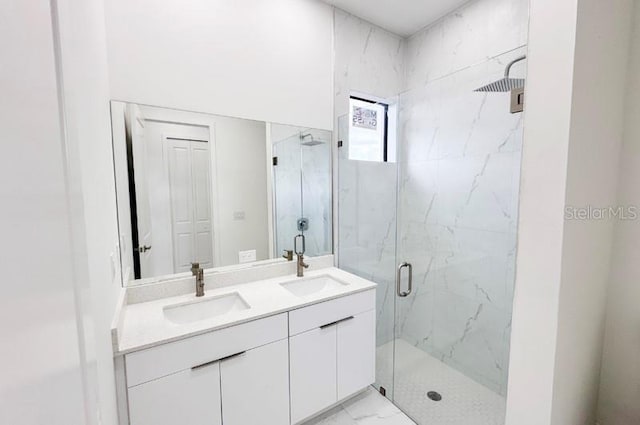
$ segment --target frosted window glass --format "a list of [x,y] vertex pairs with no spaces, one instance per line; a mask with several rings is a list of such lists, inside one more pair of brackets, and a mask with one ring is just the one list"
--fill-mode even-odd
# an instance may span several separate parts
[[386,109],[384,105],[364,101],[357,99],[351,98],[349,112],[349,159],[353,160],[372,161],[383,162],[385,152],[385,119]]

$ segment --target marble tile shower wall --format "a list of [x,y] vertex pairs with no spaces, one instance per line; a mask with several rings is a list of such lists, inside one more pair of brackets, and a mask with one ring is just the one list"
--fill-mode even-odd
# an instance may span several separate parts
[[[526,52],[528,2],[523,0],[478,0],[451,14],[407,40],[405,90],[400,98],[400,115],[398,227],[398,261],[410,261],[414,266],[414,295],[398,303],[397,335],[500,394],[506,394],[512,300],[513,294],[519,176],[522,141],[522,114],[509,114],[509,94],[483,94],[472,92],[476,88],[502,77],[506,62]],[[515,66],[513,72],[522,74],[523,66]]]
[[421,87],[432,81],[473,65],[481,63],[527,44],[528,36],[528,18],[529,0],[474,0],[409,38],[406,43],[405,72],[403,91]]
[[[475,0],[408,39],[403,39],[339,10],[335,11],[335,100],[336,137],[345,142],[338,154],[338,253],[340,267],[378,282],[377,344],[381,346],[397,336],[426,351],[479,382],[504,395],[506,387],[513,282],[522,125],[520,115],[509,115],[507,94],[476,94],[472,90],[501,77],[507,61],[524,52],[527,40],[528,0]],[[348,161],[348,96],[354,91],[389,99],[399,96],[400,113],[399,156],[397,164]],[[414,263],[415,296],[400,300],[395,312],[395,268],[400,260]],[[378,364],[377,383],[392,389],[392,363]]]

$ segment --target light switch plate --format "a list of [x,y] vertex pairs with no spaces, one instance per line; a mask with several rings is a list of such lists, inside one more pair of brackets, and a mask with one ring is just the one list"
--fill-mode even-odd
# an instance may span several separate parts
[[238,255],[239,257],[239,263],[244,263],[255,262],[257,257],[256,254],[256,250],[249,250],[245,251],[239,251]]

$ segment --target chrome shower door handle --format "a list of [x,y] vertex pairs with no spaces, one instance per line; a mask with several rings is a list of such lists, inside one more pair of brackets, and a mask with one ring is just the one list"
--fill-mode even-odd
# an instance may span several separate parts
[[[396,280],[396,292],[399,297],[406,297],[411,294],[412,290],[412,265],[406,262],[402,262],[404,263],[399,264],[397,271]],[[402,268],[408,268],[409,275],[408,276],[408,286],[407,291],[401,291],[402,273]]]

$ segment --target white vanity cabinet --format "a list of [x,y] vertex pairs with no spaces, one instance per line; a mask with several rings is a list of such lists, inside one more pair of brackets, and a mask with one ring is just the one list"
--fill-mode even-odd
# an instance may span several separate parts
[[189,369],[136,386],[128,389],[129,403],[129,417],[131,425],[174,425],[179,424],[202,425],[222,425],[221,410],[219,361],[204,368],[194,369]]
[[375,381],[375,291],[369,291],[325,302],[290,312],[290,369],[291,423],[295,424],[363,389]]
[[128,421],[120,425],[288,425],[300,423],[372,384],[375,377],[375,290],[371,289],[286,312],[125,354],[123,371]]
[[244,425],[252,423],[266,423],[276,425],[289,425],[289,395],[287,313],[277,315],[125,355],[129,416],[130,425]]
[[220,366],[222,401],[222,424],[227,425],[270,424],[289,424],[289,384],[288,361],[288,341],[284,339],[267,345],[250,350],[244,354],[228,360],[222,361]]

